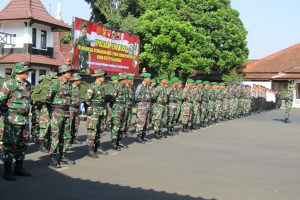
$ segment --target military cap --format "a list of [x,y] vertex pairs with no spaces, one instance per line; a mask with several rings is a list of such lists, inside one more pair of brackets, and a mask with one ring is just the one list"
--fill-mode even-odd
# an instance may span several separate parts
[[172,84],[173,82],[174,81],[170,80],[169,79],[168,84]]
[[167,78],[166,77],[165,75],[161,75],[159,78],[159,80],[163,80]]
[[175,77],[171,79],[172,83],[178,83],[179,82],[179,78]]
[[150,78],[151,76],[151,74],[149,73],[145,73],[141,74],[141,77],[144,78]]
[[132,74],[128,74],[128,79],[130,80],[134,80],[134,75]]
[[194,80],[192,79],[187,79],[187,81],[185,82],[192,84],[194,83]]
[[118,80],[124,80],[128,78],[128,75],[123,73],[119,73],[118,78]]
[[107,73],[104,71],[100,69],[96,69],[92,75],[92,76],[97,77],[101,77],[106,75]]
[[113,81],[118,80],[118,76],[111,76],[111,81]]
[[50,79],[57,79],[58,77],[57,78],[57,73],[52,71],[50,71],[49,75]]
[[151,82],[152,83],[156,83],[156,79],[151,79],[150,83]]
[[217,85],[217,83],[216,82],[212,82],[209,84],[213,85]]
[[71,72],[72,70],[73,69],[69,66],[65,65],[61,65],[58,70],[58,74],[66,73],[67,72]]
[[225,83],[221,83],[218,85],[222,86],[225,86]]
[[27,64],[29,63],[16,63],[16,65],[13,71],[14,71],[15,74],[19,74],[30,71],[33,69]]
[[70,80],[74,81],[81,80],[81,77],[79,73],[74,73],[72,79]]
[[181,84],[182,84],[182,80],[179,80],[178,83]]
[[83,21],[81,25],[81,29],[86,28],[87,28],[87,22],[85,21]]
[[202,84],[202,80],[197,80],[196,79],[195,84],[199,85],[197,84]]
[[45,75],[41,75],[39,78],[39,82],[43,81],[46,77]]
[[209,85],[210,84],[209,81],[204,81],[203,84],[205,85]]

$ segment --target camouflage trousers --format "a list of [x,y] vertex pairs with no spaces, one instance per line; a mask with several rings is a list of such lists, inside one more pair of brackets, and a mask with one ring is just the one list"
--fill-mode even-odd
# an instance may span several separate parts
[[107,109],[107,114],[104,121],[105,127],[111,128],[112,126],[112,109],[113,108],[109,107]]
[[235,113],[235,108],[236,110],[235,105],[235,100],[234,99],[230,99],[229,102],[229,116],[232,117],[233,117]]
[[208,122],[208,103],[206,102],[202,102],[200,109],[201,110],[200,115],[200,124],[203,125]]
[[200,111],[201,107],[200,109],[200,104],[199,102],[195,102],[193,105],[192,112],[192,122],[193,124],[197,124],[198,120],[200,120],[200,115],[201,109]]
[[189,102],[186,101],[182,103],[181,108],[181,122],[183,125],[187,125],[190,121],[191,123],[192,115],[192,104],[193,103]]
[[31,111],[32,115],[31,120],[31,135],[34,137],[38,137],[39,133],[39,118],[41,115],[41,113],[40,108],[39,110],[35,104],[33,107],[32,105]]
[[230,100],[228,98],[224,98],[222,103],[221,110],[222,115],[223,119],[228,118],[229,116],[230,108],[229,110],[230,106]]
[[125,112],[125,124],[126,122],[124,129],[125,133],[126,131],[126,134],[131,126],[132,116],[132,108],[131,106],[127,106]]
[[285,119],[289,120],[291,108],[292,108],[293,101],[285,101]]
[[214,116],[215,112],[214,114],[215,108],[215,101],[210,100],[208,103],[207,110],[208,113],[207,116],[208,121],[210,121],[214,119]]
[[42,141],[46,141],[50,140],[50,124],[51,119],[48,107],[44,104],[45,105],[42,105],[39,118],[39,140]]
[[152,119],[153,127],[154,131],[161,131],[162,129],[164,124],[167,124],[167,108],[166,106],[159,103],[154,103],[153,106],[152,110],[153,114]]
[[249,114],[251,111],[251,99],[249,98],[247,99],[246,100],[246,114]]
[[71,136],[70,131],[70,115],[69,111],[65,111],[59,108],[55,108],[52,113],[51,122],[51,140],[50,153],[52,154],[56,154],[59,147],[60,154],[61,153],[65,153],[69,150],[71,146],[70,143]]
[[177,103],[173,103],[173,102],[169,104],[168,109],[168,128],[174,128],[177,114],[177,110],[178,106]]
[[100,144],[101,133],[103,132],[102,126],[106,116],[106,108],[100,107],[89,107],[88,110],[87,115],[88,113],[87,122],[87,132],[88,136],[87,139],[87,143],[89,147],[94,149],[97,145],[101,145]]
[[79,112],[79,107],[80,106],[76,107],[71,106],[70,109],[70,127],[71,135],[71,139],[73,139],[73,140],[77,138],[77,135],[80,123]]
[[125,116],[126,104],[120,104],[116,103],[113,105],[112,118],[112,124],[111,139],[113,140],[117,138],[121,139],[122,135],[119,134],[123,134],[125,127]]
[[180,100],[177,104],[177,109],[175,115],[176,122],[178,122],[180,118],[181,114],[181,107],[182,103]]
[[5,161],[13,161],[13,159],[18,160],[23,160],[25,159],[25,155],[28,146],[27,143],[29,139],[29,126],[27,125],[22,125],[12,124],[11,122],[5,121],[4,133],[2,141],[3,141],[3,147],[2,151],[0,151],[1,155],[0,157]]
[[137,105],[137,113],[135,127],[137,134],[141,134],[142,132],[144,135],[147,129],[147,125],[150,108],[150,103],[146,102],[139,102]]
[[221,100],[215,100],[214,107],[214,116],[215,120],[217,120],[221,119],[222,115],[220,111],[222,102]]

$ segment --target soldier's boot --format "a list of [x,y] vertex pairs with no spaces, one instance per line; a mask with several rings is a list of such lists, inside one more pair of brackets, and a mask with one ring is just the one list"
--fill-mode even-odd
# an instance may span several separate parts
[[195,128],[193,123],[191,123],[190,129],[191,131],[195,129]]
[[155,131],[155,135],[154,133],[156,139],[161,139],[161,137],[159,131]]
[[88,156],[92,158],[98,158],[98,156],[95,150],[95,147],[88,146]]
[[14,176],[12,168],[12,161],[4,161],[4,173],[3,178],[10,181],[15,181],[16,179]]
[[62,153],[60,158],[60,162],[64,164],[71,165],[73,165],[77,163],[75,161],[70,159],[70,158],[67,157],[65,153]]
[[139,143],[145,143],[143,139],[142,138],[141,133],[138,133],[137,136],[136,141]]
[[119,133],[118,140],[117,138],[118,141],[117,142],[119,147],[123,148],[128,149],[128,146],[121,142],[122,137],[122,133]]
[[119,145],[117,143],[117,138],[114,138],[112,141],[112,146],[113,150],[120,151],[121,151],[121,149]]
[[17,160],[15,164],[15,168],[14,175],[16,176],[31,177],[32,175],[26,171],[23,167],[23,160]]
[[187,131],[187,125],[183,124],[182,127],[182,132],[186,133]]
[[104,151],[100,145],[100,144],[101,143],[95,145],[95,152],[99,155],[108,155],[108,152]]
[[60,163],[57,159],[55,154],[51,154],[50,157],[50,165],[56,168],[61,168],[61,164]]
[[168,127],[166,135],[171,136],[175,135],[171,132],[171,128],[169,127]]
[[39,151],[45,153],[49,152],[48,151],[48,143],[45,141],[40,141]]
[[285,123],[289,123],[289,119],[287,118],[285,118]]

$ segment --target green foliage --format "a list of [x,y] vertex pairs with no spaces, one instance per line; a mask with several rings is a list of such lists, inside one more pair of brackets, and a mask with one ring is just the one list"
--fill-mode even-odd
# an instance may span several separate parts
[[245,79],[245,77],[241,74],[236,71],[237,70],[232,69],[228,74],[224,74],[222,77],[222,81],[225,82],[243,82]]
[[[208,74],[214,71],[227,74],[238,67],[244,64],[249,54],[246,39],[247,32],[239,18],[239,13],[235,10],[231,8],[230,0],[207,0],[203,1],[195,0],[97,0],[85,0],[92,6],[92,20],[103,24],[109,27],[132,33],[138,33],[141,37],[141,68],[146,67],[151,69],[149,71],[157,75],[164,74],[170,76],[177,75],[186,75],[197,71],[201,71]],[[118,2],[119,7],[116,7],[114,2]]]
[[74,39],[73,38],[72,32],[68,32],[61,38],[60,39],[60,43],[67,44]]

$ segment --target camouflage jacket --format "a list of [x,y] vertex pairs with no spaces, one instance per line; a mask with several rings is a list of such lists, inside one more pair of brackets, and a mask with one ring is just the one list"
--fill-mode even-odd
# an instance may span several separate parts
[[192,103],[194,102],[194,95],[193,90],[187,87],[185,87],[182,92],[181,98],[182,100],[187,102]]
[[50,87],[46,97],[47,101],[53,105],[65,106],[69,106],[71,103],[71,86],[69,82],[63,82],[59,79],[58,79],[54,81],[53,81]]
[[147,86],[142,82],[143,83],[139,84],[135,92],[135,100],[137,103],[142,102],[151,102],[151,91],[149,86]]
[[113,90],[112,94],[114,98],[114,103],[121,104],[126,104],[127,98],[128,98],[128,94],[126,88],[125,88],[126,86],[121,83],[116,83],[113,88]]
[[71,105],[75,107],[78,107],[79,106],[81,102],[80,101],[80,88],[81,87],[77,86],[72,85],[71,88]]
[[85,96],[85,98],[87,105],[91,106],[95,106],[97,107],[103,105],[104,105],[105,101],[104,99],[105,97],[105,93],[104,84],[99,85],[99,84],[95,82],[96,83],[94,83],[88,87],[87,92]]
[[126,85],[125,88],[128,95],[126,102],[129,107],[132,107],[134,105],[135,99],[134,95],[135,95],[134,91],[134,87],[132,86]]
[[28,123],[28,115],[30,110],[31,96],[31,84],[27,81],[23,82],[21,81],[17,78],[13,78],[4,82],[0,90],[0,106],[5,105],[11,110],[12,114],[11,116],[10,114],[8,119],[11,123],[20,125],[24,125]]
[[167,91],[165,87],[158,85],[160,86],[158,86],[153,90],[152,99],[153,99],[155,103],[164,104],[166,104],[168,102],[168,98]]
[[215,99],[219,101],[223,101],[223,92],[219,89],[215,89]]

